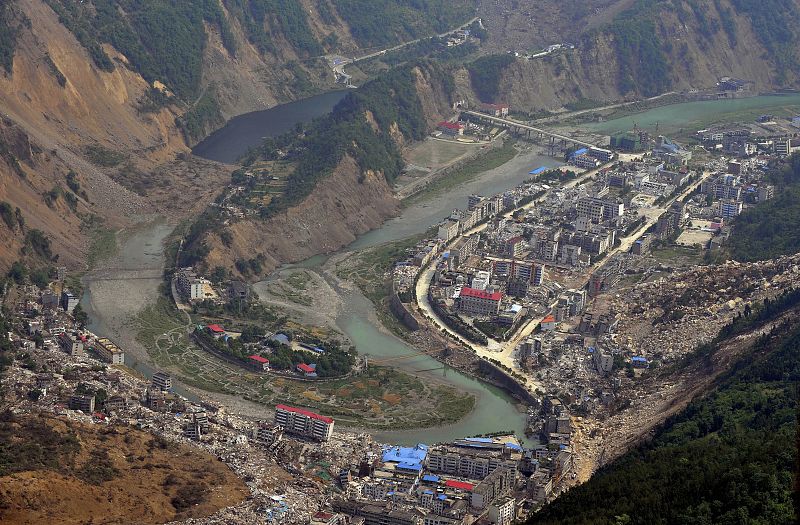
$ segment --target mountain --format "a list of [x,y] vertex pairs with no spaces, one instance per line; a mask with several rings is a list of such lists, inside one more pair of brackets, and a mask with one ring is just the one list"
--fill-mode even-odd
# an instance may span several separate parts
[[[90,239],[154,213],[178,220],[199,215],[224,190],[234,168],[192,157],[188,148],[233,116],[335,88],[329,57],[361,55],[458,26],[476,15],[475,4],[462,0],[200,0],[10,0],[0,5],[0,158],[0,210],[20,211],[21,220],[0,221],[0,230],[11,241],[0,249],[0,267],[7,267],[22,255],[34,229],[51,240],[50,258],[79,269],[92,251]],[[271,265],[339,247],[359,233],[376,226],[397,209],[390,188],[404,146],[423,136],[452,100],[501,100],[522,111],[554,110],[567,104],[615,101],[693,87],[712,87],[719,76],[732,75],[754,81],[756,91],[796,86],[798,0],[615,0],[567,1],[496,0],[476,3],[489,33],[477,55],[451,55],[437,67],[410,62],[402,74],[380,73],[380,65],[369,70],[389,94],[386,81],[409,87],[407,72],[417,70],[414,88],[397,100],[423,106],[413,122],[399,115],[378,119],[380,103],[361,104],[366,120],[347,117],[368,144],[361,146],[388,162],[375,164],[334,142],[336,165],[328,163],[314,175],[304,169],[289,181],[291,191],[270,203],[263,219],[275,225],[270,238],[258,224],[233,225],[231,235],[210,233],[209,264],[242,259],[255,241],[245,240],[256,230],[259,241],[274,248]],[[334,207],[333,219],[307,223],[304,232],[287,239],[282,228],[292,226],[292,213],[304,216],[321,205]],[[546,45],[566,41],[576,46],[528,61],[506,54],[504,50],[536,51]],[[409,60],[399,52],[386,66]],[[424,85],[431,73],[437,78],[432,85]],[[365,122],[374,127],[372,134],[364,133]],[[341,208],[357,202],[357,210]]]
[[[793,475],[797,460],[797,385],[800,380],[800,330],[797,323],[799,292],[795,290],[759,310],[740,321],[752,328],[760,328],[766,311],[779,320],[768,330],[758,330],[744,355],[719,381],[713,391],[689,404],[686,409],[668,419],[647,444],[637,447],[598,472],[588,481],[563,495],[531,517],[527,525],[590,524],[709,523],[719,524],[740,523],[796,524],[797,512],[792,495]],[[701,362],[716,361],[716,346],[696,358]]]
[[[540,58],[483,58],[468,66],[462,76],[464,89],[472,88],[479,99],[505,102],[522,111],[554,110],[577,101],[611,101],[649,97],[669,91],[712,88],[721,77],[729,76],[752,80],[754,92],[773,90],[780,87],[797,87],[800,81],[798,55],[800,3],[795,0],[732,0],[654,0],[581,2],[585,7],[577,10],[576,2],[566,2],[557,16],[543,20],[543,14],[554,8],[541,8],[537,3],[515,0],[501,9],[479,8],[479,14],[488,9],[489,48],[535,53],[550,44],[572,44],[576,48],[562,50]],[[523,25],[523,21],[528,22],[529,32],[509,30]],[[492,22],[502,27],[504,31],[492,31]]]
[[[22,221],[0,222],[0,233],[11,240],[0,249],[0,269],[20,258],[30,229],[42,231],[52,242],[52,251],[70,268],[80,268],[91,250],[91,239],[99,229],[115,229],[154,212],[177,219],[200,213],[229,179],[230,168],[189,156],[189,147],[229,117],[334,88],[333,74],[323,54],[360,54],[369,46],[391,44],[458,25],[473,15],[464,2],[446,2],[442,0],[370,2],[363,0],[322,1],[280,0],[173,1],[161,0],[100,0],[77,2],[70,0],[13,0],[0,5],[0,142],[0,208],[19,209]],[[375,32],[376,20],[389,20]]]

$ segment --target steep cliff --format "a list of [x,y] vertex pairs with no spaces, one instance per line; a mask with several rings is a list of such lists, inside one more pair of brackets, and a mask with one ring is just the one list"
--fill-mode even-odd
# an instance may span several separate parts
[[[636,2],[626,8],[620,1],[612,7],[617,14],[576,37],[574,49],[564,49],[543,57],[528,59],[520,57],[509,61],[493,71],[482,71],[493,65],[486,59],[481,59],[458,75],[460,92],[475,101],[479,99],[503,101],[523,111],[553,110],[578,101],[588,100],[602,102],[651,96],[668,91],[713,88],[721,77],[729,76],[752,80],[754,92],[799,86],[800,78],[798,63],[800,41],[797,29],[800,18],[800,3],[795,0],[771,0],[764,4],[741,0],[729,3],[716,0]],[[781,16],[763,18],[763,9],[781,12]]]
[[[27,228],[39,228],[52,242],[54,250],[69,267],[80,268],[87,253],[91,229],[104,219],[106,227],[115,228],[154,211],[179,219],[201,212],[227,182],[232,168],[190,157],[188,146],[234,115],[271,106],[333,87],[333,74],[323,53],[360,54],[359,46],[370,45],[374,35],[364,31],[364,5],[361,0],[311,2],[307,0],[174,0],[97,0],[82,2],[59,0],[14,0],[0,4],[0,111],[4,117],[3,132],[13,129],[36,154],[20,157],[15,149],[0,162],[0,197],[3,207],[18,208]],[[399,0],[371,10],[370,16],[399,6],[398,19],[404,23],[380,34],[381,43],[389,44],[435,31],[468,17],[462,3],[445,13],[442,0],[419,3]],[[0,249],[0,270],[19,258],[26,233],[14,223],[17,229]],[[71,171],[70,180],[80,188],[73,192],[66,178]]]

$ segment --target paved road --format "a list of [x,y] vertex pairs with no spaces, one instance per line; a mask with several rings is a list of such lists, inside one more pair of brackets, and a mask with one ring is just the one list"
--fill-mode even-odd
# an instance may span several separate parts
[[[349,58],[338,56],[339,55],[326,57],[331,64],[336,76],[348,79],[352,77],[345,72],[346,66],[387,54],[428,39],[433,38],[433,36],[427,36],[398,44],[398,45],[367,54],[360,57]],[[474,18],[457,27],[434,36],[442,38],[451,34],[459,30],[465,29],[474,23],[481,20],[479,16]],[[342,59],[338,63],[333,63],[335,59]]]

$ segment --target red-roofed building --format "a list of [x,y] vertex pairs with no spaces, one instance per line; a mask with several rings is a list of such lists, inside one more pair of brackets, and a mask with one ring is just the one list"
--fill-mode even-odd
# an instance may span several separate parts
[[549,331],[554,331],[557,326],[557,321],[553,315],[549,315],[542,319],[540,325],[542,330]]
[[473,491],[474,485],[470,483],[461,481],[453,480],[448,480],[445,482],[445,486],[448,487],[462,490],[467,491]]
[[502,298],[502,292],[489,292],[467,287],[463,287],[460,293],[458,309],[462,312],[469,315],[482,316],[493,316],[499,314],[500,305]]
[[486,103],[481,105],[481,111],[490,115],[497,117],[504,117],[508,116],[510,107],[506,104],[496,104]]
[[334,420],[329,417],[320,415],[305,409],[283,405],[276,405],[276,410],[275,423],[283,428],[285,432],[292,433],[317,439],[321,441],[327,441],[331,437],[334,424]]
[[270,364],[269,360],[261,356],[257,355],[252,355],[247,358],[251,367],[257,371],[268,371],[270,368]]
[[299,363],[296,368],[300,372],[307,376],[309,376],[313,374],[315,376],[316,374],[315,367],[304,363]]
[[212,335],[217,338],[221,337],[226,334],[224,328],[217,324],[210,324],[206,326],[208,327],[207,328]]
[[448,135],[454,136],[458,136],[463,135],[464,126],[459,123],[455,123],[446,121],[442,121],[436,126],[439,130]]

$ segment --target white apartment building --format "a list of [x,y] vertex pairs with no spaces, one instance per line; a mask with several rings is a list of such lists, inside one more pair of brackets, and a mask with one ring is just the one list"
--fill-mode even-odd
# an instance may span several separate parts
[[286,432],[313,438],[322,441],[328,441],[332,435],[334,424],[333,418],[320,415],[304,409],[282,405],[276,405],[275,423],[283,428]]

